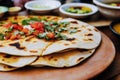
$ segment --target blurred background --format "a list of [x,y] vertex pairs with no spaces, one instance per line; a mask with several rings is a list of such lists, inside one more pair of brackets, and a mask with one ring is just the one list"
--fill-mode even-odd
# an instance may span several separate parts
[[[30,0],[0,0],[0,6],[8,6],[6,7],[18,6],[23,7],[23,5],[28,1],[32,1]],[[91,3],[92,3],[92,0],[58,0],[63,4],[65,3],[78,2]],[[48,0],[48,1],[49,1],[50,0]]]

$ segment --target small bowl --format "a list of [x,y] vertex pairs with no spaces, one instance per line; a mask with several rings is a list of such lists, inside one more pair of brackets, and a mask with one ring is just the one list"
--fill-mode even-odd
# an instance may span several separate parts
[[21,9],[21,7],[20,7],[14,6],[16,7],[10,7],[8,11],[10,15],[14,15],[18,14],[18,13]]
[[60,1],[54,0],[48,0],[50,1],[46,0],[39,0],[37,1],[30,1],[25,4],[25,8],[32,11],[36,13],[45,14],[51,12],[51,11],[56,9],[60,7],[61,5]]
[[101,15],[102,13],[105,17],[113,19],[117,19],[120,18],[120,6],[115,7],[117,6],[112,6],[108,5],[108,3],[119,2],[120,4],[120,0],[93,0],[93,2],[97,5],[99,10],[101,13]]
[[[69,4],[65,4],[60,7],[59,10],[61,14],[67,16],[67,17],[78,18],[85,18],[94,14],[98,11],[98,8],[95,6],[91,4],[83,3],[67,3]],[[82,6],[90,8],[92,11],[88,13],[83,14],[71,13],[66,11],[66,9],[70,8],[71,7],[84,7]]]
[[8,10],[8,8],[3,6],[0,6],[0,18],[4,16],[4,15]]
[[[119,20],[115,20],[111,22],[110,26],[110,30],[116,35],[119,37],[120,37],[120,33],[119,34],[118,32],[114,29],[115,25],[119,24],[119,28],[118,26],[119,30],[119,33],[120,31],[120,18]],[[117,30],[118,30],[118,29],[117,28]]]

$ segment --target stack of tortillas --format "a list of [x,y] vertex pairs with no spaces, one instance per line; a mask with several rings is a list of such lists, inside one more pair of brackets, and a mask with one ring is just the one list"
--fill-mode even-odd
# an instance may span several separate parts
[[71,40],[64,40],[52,41],[48,41],[43,39],[39,39],[34,37],[28,37],[23,40],[23,39],[12,41],[0,41],[0,71],[9,71],[13,70],[26,66],[30,66],[41,67],[45,66],[58,67],[70,67],[76,65],[90,56],[95,52],[95,50],[99,45],[101,41],[101,35],[99,31],[97,29],[90,25],[80,21],[74,19],[68,18],[64,19],[58,21],[62,22],[70,22],[69,26],[67,27],[71,28],[78,27],[77,30],[78,31],[74,34],[72,34],[62,33],[67,36]]

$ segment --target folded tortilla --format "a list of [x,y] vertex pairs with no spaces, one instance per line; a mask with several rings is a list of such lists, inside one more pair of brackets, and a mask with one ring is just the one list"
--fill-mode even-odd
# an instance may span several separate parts
[[[0,41],[0,52],[3,53],[9,54],[11,55],[28,56],[33,56],[31,55],[38,56],[42,56],[50,54],[57,52],[60,52],[65,50],[66,51],[68,49],[77,49],[75,48],[84,49],[93,49],[99,46],[101,39],[101,35],[99,31],[95,28],[92,26],[77,20],[69,18],[65,18],[67,19],[60,20],[59,22],[70,22],[70,24],[66,27],[70,28],[68,29],[77,28],[77,32],[72,34],[70,34],[67,32],[63,32],[61,33],[65,35],[69,38],[66,40],[55,40],[51,41],[51,40],[49,41],[48,39],[48,41],[44,39],[39,39],[35,37],[31,36],[28,37],[24,39],[14,40],[15,41],[8,40]],[[21,18],[19,15],[17,18]],[[20,20],[19,21],[20,23]]]
[[30,66],[40,67],[44,66],[59,67],[70,67],[78,64],[87,58],[92,55],[95,50],[96,49],[89,49],[91,50],[83,49],[75,49],[77,50],[72,50],[67,52],[61,53],[57,53],[51,54],[44,56],[40,56],[36,61],[29,65],[32,65]]
[[3,64],[14,67],[22,67],[27,65],[31,63],[37,59],[37,57],[35,56],[25,56],[27,57],[23,56],[25,57],[20,56],[16,56],[8,55],[4,53],[0,53],[0,64]]
[[77,28],[77,32],[72,34],[64,33],[63,34],[69,37],[70,40],[62,40],[53,42],[52,44],[47,47],[45,51],[44,50],[42,55],[48,55],[48,54],[57,52],[68,49],[73,49],[77,48],[82,49],[93,49],[98,47],[101,41],[101,35],[99,31],[94,27],[90,25],[80,21],[70,18],[65,18],[67,19],[60,20],[60,22],[68,22],[72,23],[67,27],[72,28]]
[[9,66],[4,64],[0,64],[0,71],[9,71],[17,69],[17,68]]

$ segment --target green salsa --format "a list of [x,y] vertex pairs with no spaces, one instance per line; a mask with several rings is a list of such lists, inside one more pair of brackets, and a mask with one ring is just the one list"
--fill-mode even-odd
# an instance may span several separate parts
[[91,8],[84,6],[80,6],[82,7],[70,7],[66,9],[66,13],[67,12],[78,14],[84,14],[92,12]]

